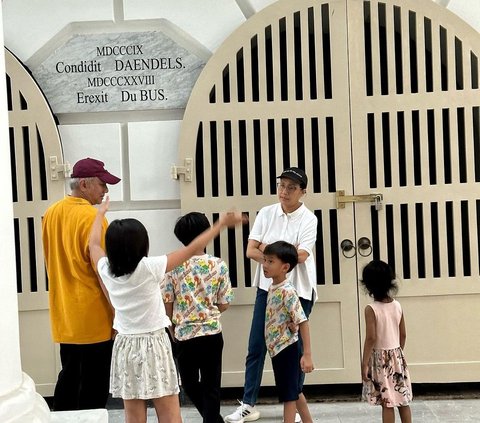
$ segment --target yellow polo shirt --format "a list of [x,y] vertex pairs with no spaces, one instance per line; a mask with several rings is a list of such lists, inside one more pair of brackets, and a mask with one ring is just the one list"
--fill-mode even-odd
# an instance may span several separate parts
[[[113,315],[109,303],[104,295],[90,258],[88,242],[92,225],[96,215],[97,211],[88,201],[77,197],[68,196],[48,208],[42,221],[42,231],[43,245],[49,283],[49,299],[52,336],[55,343],[87,344],[102,342],[111,339]],[[108,224],[105,218],[103,224],[102,245],[104,249],[104,236]]]

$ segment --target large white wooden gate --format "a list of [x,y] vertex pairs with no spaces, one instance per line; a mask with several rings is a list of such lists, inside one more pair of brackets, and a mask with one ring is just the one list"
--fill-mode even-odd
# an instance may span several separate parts
[[[478,59],[480,36],[462,21],[430,0],[396,0],[375,1],[353,0],[286,0],[277,2],[248,20],[219,48],[202,72],[192,93],[183,122],[179,153],[187,177],[181,181],[182,211],[199,210],[214,218],[217,213],[232,205],[249,214],[252,223],[259,208],[276,201],[275,178],[283,168],[294,164],[305,168],[311,180],[305,202],[319,218],[316,254],[319,299],[311,315],[312,334],[316,371],[307,377],[307,383],[359,382],[363,308],[367,300],[357,282],[363,266],[373,257],[389,261],[396,269],[409,332],[406,350],[415,382],[474,381],[480,377],[478,357],[480,318],[474,307],[480,295],[479,262],[479,235],[480,198],[475,189],[480,176],[480,108]],[[254,293],[250,287],[255,264],[244,257],[249,227],[227,231],[214,244],[212,251],[228,260],[236,291],[236,303],[224,316],[224,386],[241,386]],[[357,247],[342,254],[341,242],[348,239],[355,246],[362,237],[373,249]],[[273,384],[272,373],[266,365],[264,384]]]
[[6,49],[5,53],[7,80],[7,92],[9,119],[9,138],[11,157],[13,202],[14,206],[14,225],[16,256],[17,287],[19,306],[19,320],[22,369],[35,381],[37,390],[41,395],[48,396],[52,395],[59,367],[57,350],[51,339],[48,306],[48,289],[42,248],[41,231],[41,220],[44,212],[49,205],[64,196],[65,190],[63,170],[59,165],[63,156],[59,137],[52,113],[41,91],[29,73],[12,53]]

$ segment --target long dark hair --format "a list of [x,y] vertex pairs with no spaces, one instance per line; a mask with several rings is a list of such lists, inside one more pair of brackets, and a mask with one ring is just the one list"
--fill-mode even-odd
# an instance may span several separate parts
[[108,227],[105,236],[106,252],[109,262],[110,270],[115,277],[131,274],[136,268],[141,259],[148,255],[149,245],[149,240],[147,231],[143,224],[137,220],[132,218],[118,219],[111,222]]
[[395,295],[398,290],[395,273],[393,269],[386,263],[380,260],[373,260],[364,267],[362,274],[362,279],[361,281],[367,293],[377,301],[381,301],[390,297],[390,295]]

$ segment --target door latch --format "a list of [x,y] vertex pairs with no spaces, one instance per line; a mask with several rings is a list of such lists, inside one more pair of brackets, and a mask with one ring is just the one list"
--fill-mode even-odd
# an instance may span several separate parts
[[171,169],[171,175],[172,179],[178,180],[179,179],[179,175],[183,174],[184,176],[184,181],[187,182],[192,182],[193,176],[193,159],[191,158],[185,158],[184,161],[184,166],[177,166],[176,164],[172,164]]
[[59,173],[63,173],[64,177],[65,178],[66,178],[70,177],[71,171],[71,167],[69,162],[63,163],[58,163],[58,159],[57,156],[50,156],[49,159],[50,178],[55,181],[60,179]]
[[345,203],[368,202],[374,204],[376,210],[381,210],[382,208],[383,194],[377,193],[368,194],[364,195],[345,195],[345,190],[340,190],[336,192],[336,207],[337,209],[341,208],[345,208]]

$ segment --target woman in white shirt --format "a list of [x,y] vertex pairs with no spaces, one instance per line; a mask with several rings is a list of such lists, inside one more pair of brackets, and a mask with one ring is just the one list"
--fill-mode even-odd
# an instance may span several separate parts
[[235,412],[225,417],[225,420],[231,423],[256,420],[260,417],[260,413],[255,407],[261,383],[266,352],[264,333],[265,312],[268,290],[271,284],[271,279],[264,276],[262,266],[264,256],[263,251],[265,246],[276,241],[285,241],[291,243],[297,248],[299,264],[293,269],[289,277],[296,289],[306,315],[308,318],[316,298],[316,271],[313,250],[317,236],[317,216],[305,206],[301,200],[306,193],[308,178],[304,171],[297,167],[291,167],[284,170],[278,178],[277,191],[279,202],[261,209],[256,218],[249,236],[246,255],[258,263],[252,286],[257,286],[257,291],[249,339],[248,351],[246,360],[245,379],[243,400]]

